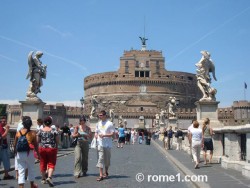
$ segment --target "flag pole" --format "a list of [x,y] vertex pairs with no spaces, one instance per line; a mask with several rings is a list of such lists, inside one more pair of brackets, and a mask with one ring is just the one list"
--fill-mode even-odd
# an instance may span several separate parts
[[244,86],[244,100],[246,100],[246,88]]
[[246,92],[247,86],[246,82],[244,82],[244,100],[246,100]]

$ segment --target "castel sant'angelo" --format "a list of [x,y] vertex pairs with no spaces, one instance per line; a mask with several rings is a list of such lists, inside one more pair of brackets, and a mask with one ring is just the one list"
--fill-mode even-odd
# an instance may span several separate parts
[[161,110],[166,108],[170,97],[176,97],[178,103],[177,116],[180,121],[190,120],[196,116],[195,111],[196,106],[193,104],[201,98],[200,92],[197,86],[197,82],[195,74],[185,72],[169,71],[165,68],[165,58],[163,55],[162,51],[152,50],[147,50],[145,41],[142,41],[142,48],[139,50],[124,51],[123,57],[120,57],[120,67],[117,71],[111,72],[107,72],[95,74],[85,77],[84,82],[85,104],[85,113],[90,115],[91,107],[91,99],[94,95],[98,103],[98,110],[103,109],[107,111],[114,109],[116,124],[118,116],[122,116],[128,123],[128,127],[133,127],[137,123],[139,118],[143,117],[145,120],[145,125],[151,126],[156,114],[159,114]]
[[[79,107],[69,106],[64,106],[63,102],[55,105],[45,105],[43,111],[43,117],[52,116],[55,124],[60,127],[64,125],[64,123],[76,125],[79,121],[79,117],[83,114],[89,117],[89,121],[92,108],[91,100],[94,96],[98,104],[96,110],[97,114],[101,109],[105,109],[108,113],[112,108],[115,115],[114,120],[115,126],[118,127],[118,117],[122,116],[123,120],[127,120],[127,128],[138,127],[139,122],[144,121],[143,128],[153,128],[155,118],[162,110],[166,110],[166,120],[169,120],[168,105],[170,97],[175,97],[177,101],[177,109],[175,110],[178,127],[187,129],[193,119],[197,118],[197,115],[195,102],[201,98],[201,93],[197,85],[196,75],[184,72],[170,71],[165,67],[165,59],[161,51],[151,50],[147,50],[146,43],[142,43],[142,48],[139,50],[124,51],[123,55],[120,59],[120,67],[117,71],[94,74],[84,78],[84,88],[85,94],[84,109]],[[225,125],[241,125],[250,122],[250,118],[249,111],[250,105],[249,101],[234,101],[232,106],[218,109],[218,119]],[[13,125],[13,129],[16,129],[17,123],[20,119],[21,114],[21,104],[12,105],[2,104],[6,109],[9,124]],[[166,127],[169,121],[166,121]]]

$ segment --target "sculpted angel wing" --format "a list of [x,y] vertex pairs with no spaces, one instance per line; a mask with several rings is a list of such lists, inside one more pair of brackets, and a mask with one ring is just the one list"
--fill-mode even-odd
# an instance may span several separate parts
[[32,67],[34,63],[33,60],[33,53],[35,52],[31,51],[28,55],[28,63],[29,69],[27,74],[26,79],[29,79],[31,77],[32,73]]
[[215,68],[214,64],[210,59],[210,63],[209,72],[212,72],[213,77],[216,82],[217,80],[215,74]]

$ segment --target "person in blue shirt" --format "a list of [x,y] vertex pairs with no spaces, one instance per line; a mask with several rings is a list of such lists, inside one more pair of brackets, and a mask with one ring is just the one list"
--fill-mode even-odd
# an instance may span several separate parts
[[119,137],[118,142],[118,146],[116,147],[120,148],[121,147],[122,149],[125,142],[125,129],[124,129],[122,124],[121,124],[119,129],[118,127],[118,133]]

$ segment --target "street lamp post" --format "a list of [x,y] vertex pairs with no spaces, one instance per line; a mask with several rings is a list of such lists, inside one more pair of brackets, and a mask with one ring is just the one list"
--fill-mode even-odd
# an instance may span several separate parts
[[84,99],[83,96],[80,100],[82,107],[81,108],[81,112],[83,116],[83,109]]

